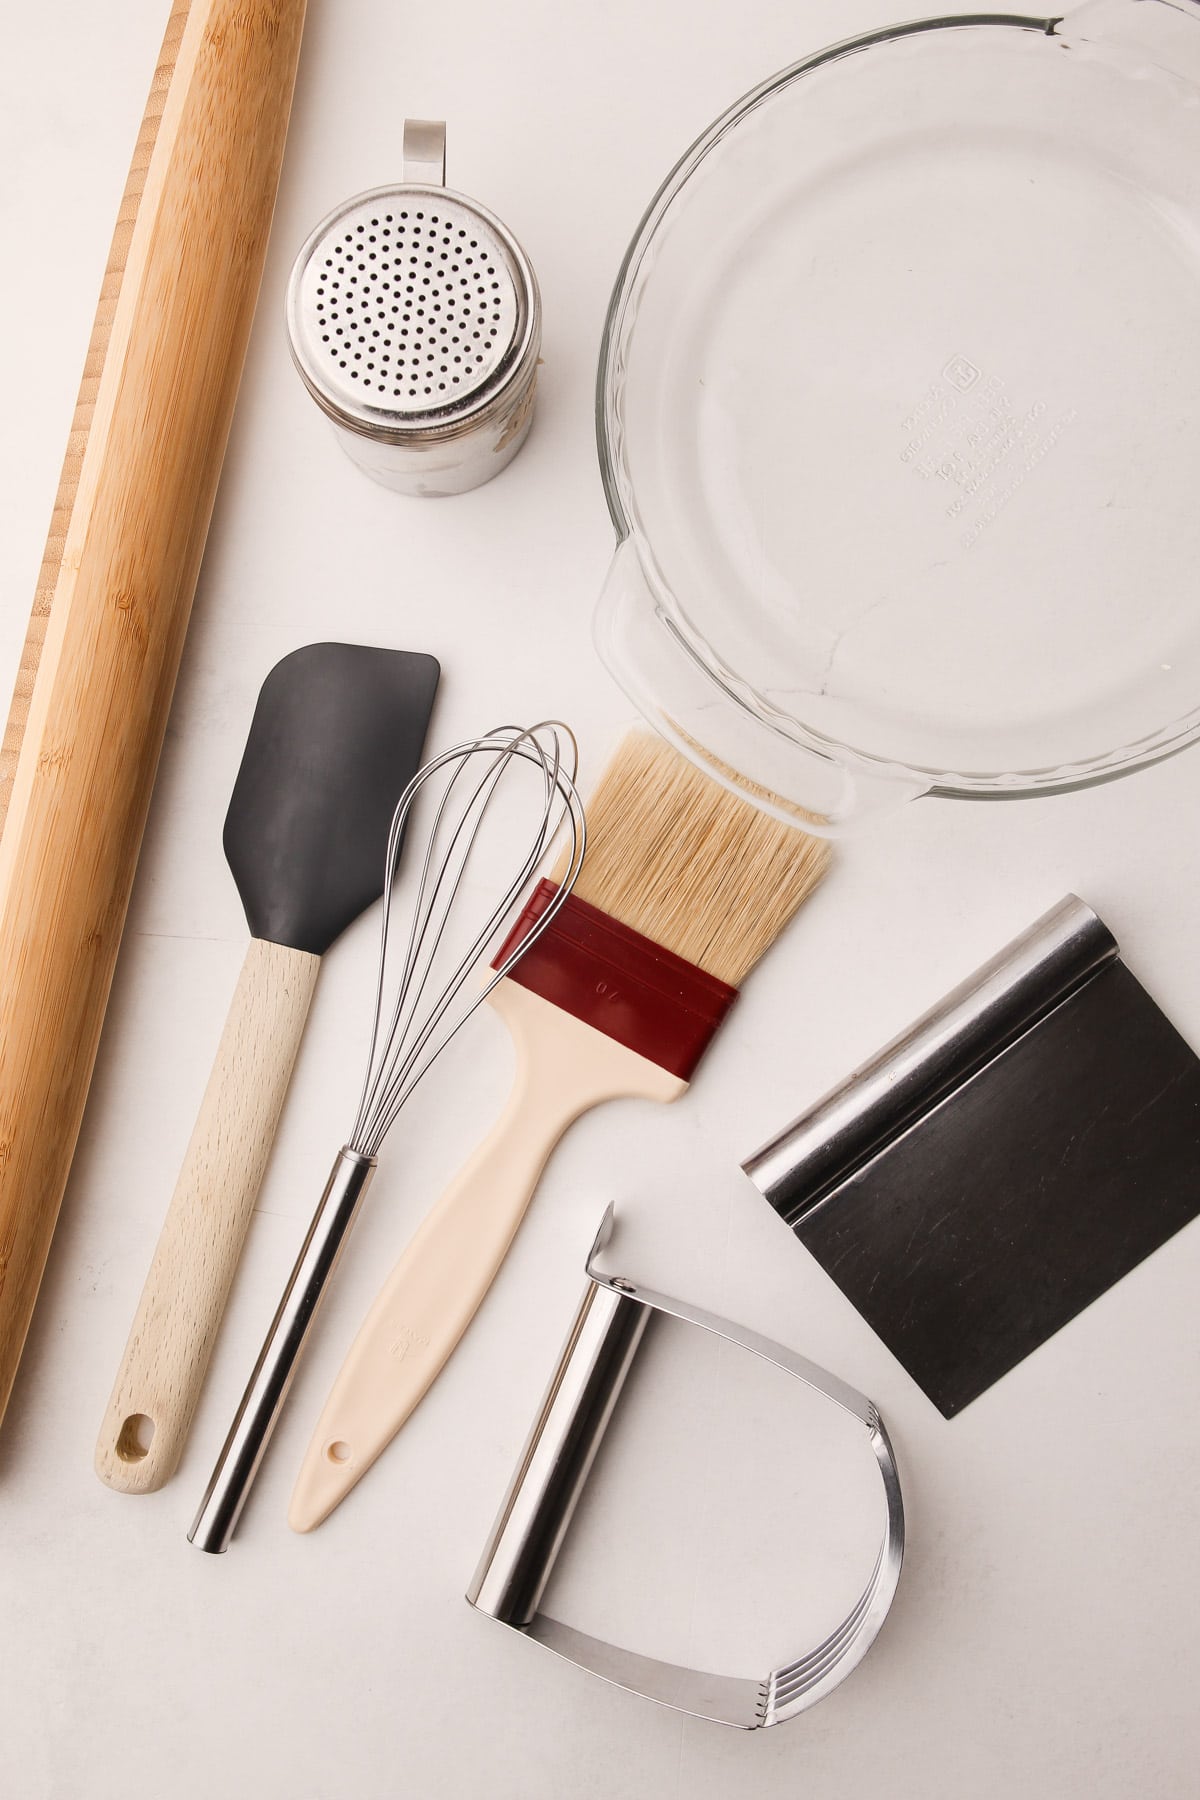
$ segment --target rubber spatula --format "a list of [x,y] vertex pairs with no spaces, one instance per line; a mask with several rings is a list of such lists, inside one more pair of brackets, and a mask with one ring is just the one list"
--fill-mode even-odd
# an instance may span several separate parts
[[282,1109],[322,956],[345,928],[382,893],[389,825],[400,794],[418,767],[440,671],[432,656],[327,642],[295,650],[273,669],[262,687],[225,824],[224,848],[253,933],[208,1084],[137,1310],[97,1444],[95,1470],[108,1486],[128,1494],[154,1491],[173,1474],[185,1442]]

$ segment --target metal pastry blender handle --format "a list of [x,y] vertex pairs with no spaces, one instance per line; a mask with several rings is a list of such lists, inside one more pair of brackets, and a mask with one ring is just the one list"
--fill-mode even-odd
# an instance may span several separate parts
[[[869,1649],[890,1606],[899,1577],[904,1547],[904,1516],[898,1474],[887,1432],[873,1403],[830,1374],[786,1348],[726,1320],[599,1270],[596,1259],[611,1234],[612,1212],[609,1208],[587,1265],[589,1285],[467,1596],[470,1604],[610,1682],[696,1716],[748,1730],[780,1723],[818,1701],[849,1674]],[[821,1644],[758,1679],[704,1672],[646,1657],[579,1631],[537,1610],[598,1448],[647,1325],[654,1312],[665,1313],[712,1332],[776,1365],[851,1414],[862,1424],[881,1479],[885,1504],[883,1538],[866,1586],[844,1621]]]

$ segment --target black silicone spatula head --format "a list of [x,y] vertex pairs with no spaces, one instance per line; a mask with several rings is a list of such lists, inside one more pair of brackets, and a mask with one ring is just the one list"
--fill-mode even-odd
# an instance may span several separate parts
[[224,847],[253,936],[319,955],[382,893],[389,822],[403,789],[418,768],[441,669],[432,656],[348,644],[324,643],[302,647],[279,662],[263,683],[225,824]]

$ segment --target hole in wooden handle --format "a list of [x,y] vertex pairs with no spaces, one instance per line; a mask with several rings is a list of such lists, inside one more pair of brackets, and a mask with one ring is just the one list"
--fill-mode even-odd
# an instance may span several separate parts
[[128,1416],[123,1422],[117,1441],[117,1454],[125,1462],[132,1463],[141,1461],[149,1451],[155,1434],[154,1421],[145,1414],[137,1413]]
[[342,1440],[334,1440],[326,1448],[326,1457],[335,1464],[344,1464],[350,1459],[351,1453],[350,1446]]

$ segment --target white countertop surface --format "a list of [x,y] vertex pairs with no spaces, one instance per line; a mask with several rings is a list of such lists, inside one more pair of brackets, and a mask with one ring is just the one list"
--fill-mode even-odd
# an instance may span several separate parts
[[[234,1545],[223,1559],[200,1556],[184,1535],[355,1100],[375,953],[375,917],[358,922],[328,955],[273,1159],[189,1445],[175,1480],[146,1499],[113,1495],[92,1474],[92,1446],[248,937],[219,834],[258,687],[284,652],[327,636],[433,652],[445,669],[430,742],[440,746],[503,718],[567,717],[583,743],[585,790],[631,713],[590,647],[590,614],[612,547],[593,443],[591,388],[611,278],[645,202],[682,147],[737,94],[813,47],[899,17],[894,0],[774,0],[426,7],[363,0],[313,0],[263,291],[82,1139],[0,1450],[1,1787],[16,1800],[229,1794],[255,1800],[467,1800],[946,1797],[1088,1800],[1192,1793],[1200,1747],[1195,1620],[1198,1227],[1185,1230],[951,1424],[944,1420],[738,1173],[738,1161],[1069,890],[1095,905],[1169,1018],[1199,1046],[1200,751],[1085,794],[993,807],[922,801],[842,847],[834,873],[759,969],[682,1105],[615,1105],[584,1118],[556,1153],[505,1268],[448,1370],[382,1461],[326,1526],[307,1539],[287,1531],[285,1504],[316,1413],[360,1317],[415,1224],[499,1105],[509,1073],[503,1031],[485,1016],[397,1127]],[[631,1262],[657,1283],[792,1345],[873,1396],[892,1430],[908,1504],[908,1558],[891,1618],[863,1666],[825,1703],[782,1729],[746,1738],[611,1689],[479,1617],[462,1597],[581,1290],[583,1258],[607,1200],[624,1216]],[[545,304],[544,366],[534,435],[508,473],[470,496],[433,506],[392,496],[352,468],[293,375],[281,322],[291,256],[317,219],[342,197],[398,176],[404,115],[448,118],[450,178],[509,222],[537,268]],[[657,1381],[643,1374],[559,1589],[581,1615],[649,1650],[753,1673],[806,1642],[804,1554],[836,1558],[836,1483],[784,1424],[787,1401],[735,1356],[663,1336]],[[165,0],[7,8],[0,74],[3,426],[0,436],[0,685],[7,697],[28,612],[108,241],[167,11]]]

